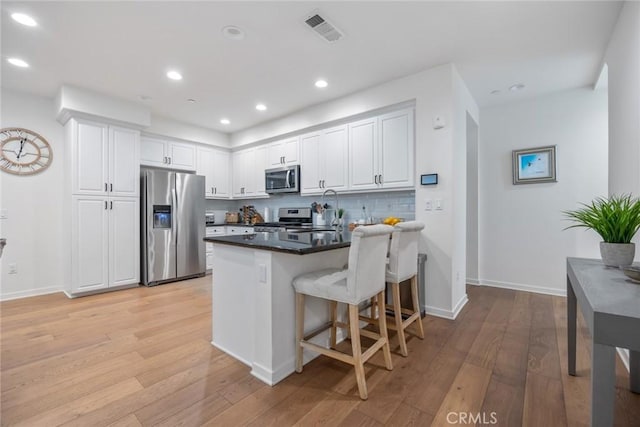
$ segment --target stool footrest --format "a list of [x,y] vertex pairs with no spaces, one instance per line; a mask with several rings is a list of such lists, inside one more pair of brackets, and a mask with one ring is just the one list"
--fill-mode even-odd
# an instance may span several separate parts
[[305,341],[301,341],[300,344],[302,347],[307,348],[316,352],[339,360],[349,364],[354,365],[354,360],[353,356],[344,353],[328,348],[320,346],[316,344]]
[[331,328],[332,324],[332,322],[327,322],[310,332],[302,338],[305,340],[308,340]]

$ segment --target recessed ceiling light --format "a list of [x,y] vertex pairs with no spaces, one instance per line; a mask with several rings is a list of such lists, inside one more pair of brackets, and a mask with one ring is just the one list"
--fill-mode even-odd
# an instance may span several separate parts
[[179,72],[175,71],[170,71],[166,74],[169,79],[176,80],[182,80],[183,77],[182,76]]
[[255,108],[259,111],[264,111],[268,108],[263,104],[259,103],[260,104],[257,104]]
[[315,86],[319,88],[326,88],[328,85],[327,81],[320,79],[315,82]]
[[220,123],[224,125],[226,125],[230,124],[230,120],[226,118],[224,118],[220,120]]
[[190,98],[186,100],[188,103],[196,103],[196,100],[191,98]]
[[147,101],[152,100],[152,97],[147,95],[139,95],[138,98],[143,101]]
[[496,89],[497,90],[493,90],[489,93],[492,95],[497,95],[501,93],[501,91]]
[[13,13],[11,16],[15,21],[21,24],[26,26],[33,27],[37,26],[37,22],[31,17],[28,15],[21,13]]
[[228,38],[234,40],[243,40],[245,36],[245,34],[243,30],[236,26],[225,26],[222,30],[223,35]]
[[23,60],[18,58],[8,58],[8,62],[15,66],[23,68],[25,68],[29,67],[29,64]]
[[525,87],[525,85],[521,83],[517,84],[515,84],[509,87],[509,91],[510,91],[514,92],[523,90]]

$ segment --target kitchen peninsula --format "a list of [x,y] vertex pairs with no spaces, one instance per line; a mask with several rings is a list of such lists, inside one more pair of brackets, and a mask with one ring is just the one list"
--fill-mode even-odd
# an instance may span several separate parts
[[[291,280],[298,275],[326,268],[342,268],[347,264],[351,232],[324,231],[296,230],[297,231],[260,232],[253,234],[204,238],[206,242],[213,243],[212,324],[212,344],[251,367],[251,373],[271,386],[295,371],[295,298]],[[306,324],[309,330],[314,330],[329,320],[328,304],[324,300],[309,298],[305,313]],[[313,341],[324,346],[328,343],[328,331],[316,336]],[[318,355],[305,353],[305,363]]]

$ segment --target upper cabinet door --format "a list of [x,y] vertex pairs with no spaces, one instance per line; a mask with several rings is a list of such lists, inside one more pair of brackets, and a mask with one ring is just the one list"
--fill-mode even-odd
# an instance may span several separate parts
[[321,151],[320,138],[321,140],[320,132],[313,133],[301,136],[300,140],[301,150],[301,194],[314,194],[321,193],[322,181],[320,166],[320,155]]
[[108,126],[91,122],[74,120],[72,127],[71,143],[72,151],[71,155],[72,181],[72,194],[103,195],[107,193],[109,181],[108,158],[109,154],[108,143]]
[[139,165],[140,150],[139,145],[139,132],[135,130],[114,127],[110,127],[109,130],[109,195],[114,196],[130,196],[137,197],[139,193],[140,174]]
[[140,146],[140,163],[144,165],[159,167],[167,167],[168,165],[167,145],[166,141],[142,136]]
[[169,154],[168,153],[169,161],[169,167],[175,169],[195,171],[196,170],[195,151],[195,147],[192,145],[177,143],[170,143]]
[[347,125],[324,130],[321,137],[321,150],[319,158],[320,165],[322,190],[331,189],[338,191],[348,189],[348,144]]
[[379,175],[378,180],[383,188],[405,187],[414,185],[414,133],[413,110],[403,110],[384,115],[379,117]]
[[230,155],[228,152],[217,150],[213,150],[213,183],[214,189],[213,198],[221,198],[225,199],[231,197],[230,178]]
[[378,171],[377,118],[374,117],[349,124],[349,173],[350,189],[355,190],[379,188],[378,181]]
[[212,198],[214,194],[214,159],[215,151],[211,149],[198,147],[197,151],[196,168],[196,174],[205,177],[205,197]]
[[299,160],[299,137],[294,137],[285,140],[276,142],[269,145],[269,161],[268,165],[273,167],[298,164]]
[[255,196],[266,196],[265,175],[265,171],[268,166],[268,146],[260,146],[255,148],[254,153],[254,167],[252,168],[253,174],[253,180],[255,187]]

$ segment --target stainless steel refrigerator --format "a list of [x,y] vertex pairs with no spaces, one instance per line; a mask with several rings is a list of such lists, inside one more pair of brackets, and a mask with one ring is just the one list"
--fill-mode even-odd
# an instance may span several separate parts
[[205,244],[203,240],[205,233],[205,178],[199,175],[143,168],[141,172],[141,220],[142,284],[150,286],[191,277],[203,276],[205,272]]

